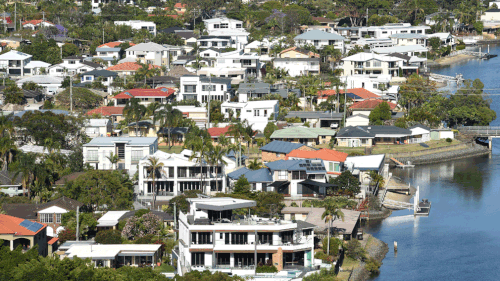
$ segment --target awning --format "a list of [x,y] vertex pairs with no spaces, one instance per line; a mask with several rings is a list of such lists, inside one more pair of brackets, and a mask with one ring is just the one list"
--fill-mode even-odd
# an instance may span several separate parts
[[304,185],[309,185],[319,187],[337,187],[337,185],[333,184],[319,182],[308,179],[298,183]]
[[279,188],[289,184],[291,182],[287,181],[276,181],[267,186],[273,186],[271,187]]

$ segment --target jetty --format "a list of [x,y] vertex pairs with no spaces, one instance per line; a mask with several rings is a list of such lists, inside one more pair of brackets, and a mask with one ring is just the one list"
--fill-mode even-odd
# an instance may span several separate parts
[[390,160],[391,160],[395,163],[398,168],[412,168],[416,165],[412,165],[411,162],[407,161],[407,164],[403,164],[403,163],[394,158],[390,158]]

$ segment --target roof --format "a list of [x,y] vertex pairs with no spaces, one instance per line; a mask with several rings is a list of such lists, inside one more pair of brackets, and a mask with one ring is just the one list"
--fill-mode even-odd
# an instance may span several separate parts
[[396,33],[398,34],[393,34],[390,36],[391,38],[406,39],[423,39],[427,38],[427,36],[423,34],[413,33]]
[[103,47],[101,48],[96,48],[96,50],[94,51],[99,52],[118,52],[122,49],[120,48],[111,48]]
[[174,8],[186,8],[187,4],[177,3],[174,5]]
[[96,137],[86,144],[83,146],[114,146],[116,142],[117,143],[125,143],[129,146],[148,146],[156,142],[158,138],[154,137]]
[[351,138],[356,137],[365,138],[382,137],[386,136],[399,137],[412,135],[410,130],[394,126],[385,126],[371,125],[369,126],[357,126],[355,127],[351,126],[345,127],[339,130],[337,134],[337,138]]
[[350,106],[349,108],[355,110],[373,110],[375,107],[384,102],[389,104],[391,110],[393,110],[395,109],[397,105],[395,103],[389,102],[383,100],[377,99],[368,99],[363,101],[357,102]]
[[32,222],[26,219],[16,217],[2,214],[0,214],[0,234],[12,234],[16,236],[31,236],[35,235],[41,231],[46,228],[46,224],[36,222]]
[[[188,133],[189,129],[189,127],[175,127],[170,129],[170,134],[179,134],[184,135]],[[168,127],[162,127],[158,130],[157,134],[161,134],[166,135],[169,133]]]
[[277,170],[298,171],[305,171],[308,173],[326,173],[326,169],[322,160],[297,159],[298,160],[280,160],[272,162],[267,163],[266,166],[273,171]]
[[68,182],[74,180],[80,176],[81,175],[85,174],[87,172],[75,172],[68,175],[66,175],[62,177],[54,183],[56,184],[54,185],[63,185]]
[[208,132],[212,138],[215,137],[219,137],[219,136],[227,133],[229,129],[230,126],[228,124],[228,126],[221,128],[216,127],[212,127],[207,129]]
[[348,156],[344,164],[346,166],[349,168],[360,170],[380,170],[384,164],[385,156],[385,154],[377,154],[377,155],[355,156]]
[[18,175],[14,181],[12,180],[14,175],[14,173],[7,170],[3,170],[1,171],[0,172],[0,185],[6,186],[17,185],[21,185],[22,183],[22,181],[21,174]]
[[148,78],[146,79],[146,83],[149,84],[156,84],[154,85],[161,84],[176,84],[180,83],[180,79],[178,77],[168,76],[153,76],[155,77]]
[[[363,88],[355,88],[351,89],[347,89],[346,91],[347,93],[351,93],[361,98],[362,99],[369,99],[378,98],[380,97],[376,94]],[[323,91],[318,91],[318,99],[327,99],[329,95],[330,96],[332,95],[336,95],[336,90],[321,90]],[[339,89],[339,94],[344,94],[344,90]]]
[[376,53],[381,54],[400,53],[417,52],[428,52],[427,48],[420,45],[405,45],[407,46],[402,46],[384,47],[380,47],[372,48],[371,50]]
[[91,110],[86,113],[88,115],[99,114],[103,116],[122,115],[123,115],[123,113],[124,107],[105,106],[95,109]]
[[37,84],[62,84],[62,83],[64,79],[63,78],[55,77],[48,75],[34,75],[36,76],[26,77],[16,81],[16,84],[23,84],[29,82],[33,82]]
[[288,158],[291,157],[305,159],[321,159],[325,161],[329,161],[344,162],[349,153],[347,153],[342,152],[338,151],[329,149],[322,149],[313,151],[297,150],[292,150],[292,151],[286,155],[286,159],[290,159]]
[[369,53],[362,52],[343,58],[342,61],[364,61],[375,60],[387,62],[391,62],[402,61],[402,59],[395,57],[385,55],[381,55],[374,53]]
[[[317,226],[317,228],[323,230],[328,227],[327,222],[322,218],[325,208],[299,207],[284,207],[281,212],[285,214],[302,214],[306,213],[308,215],[304,222]],[[357,224],[362,212],[344,209],[341,209],[344,215],[344,220],[340,219],[336,219],[332,221],[332,228],[337,231],[343,234],[351,234]]]
[[43,22],[54,25],[53,23],[47,21],[39,20],[29,20],[31,21],[26,21],[21,24],[24,25],[29,24],[36,25],[37,25]]
[[306,180],[300,182],[297,184],[306,185],[311,185],[313,186],[326,188],[331,187],[335,187],[338,185],[328,183],[315,181],[310,179],[306,179]]
[[317,128],[299,127],[291,127],[278,130],[274,131],[272,135],[271,134],[271,139],[280,138],[291,138],[295,139],[300,138],[317,138],[320,136],[334,136],[336,132],[330,129]]
[[50,245],[52,245],[56,243],[59,239],[60,238],[54,237],[50,239],[50,241],[49,239],[47,243]]
[[266,168],[262,168],[258,170],[251,170],[245,167],[243,167],[228,174],[227,175],[228,177],[234,180],[238,179],[243,175],[246,177],[249,183],[262,182],[273,182],[273,179],[270,170]]
[[299,35],[294,38],[294,40],[345,40],[345,38],[337,34],[333,33],[329,33],[324,31],[318,30],[312,30]]
[[431,131],[431,128],[428,127],[421,124],[417,124],[408,128],[410,130],[417,128],[421,128],[426,130]]
[[320,55],[311,51],[293,46],[295,47],[291,47],[284,50],[279,53],[280,55],[284,53],[290,52],[291,51],[295,51],[311,57],[318,57],[318,59]]
[[161,88],[151,89],[131,89],[124,91],[113,97],[115,99],[129,99],[135,97],[168,97],[175,93],[174,89],[163,87],[159,87]]
[[97,77],[114,77],[118,76],[118,73],[112,71],[106,70],[94,70],[86,72],[80,75],[84,76],[87,75],[91,75]]
[[97,221],[98,223],[97,227],[109,226],[113,226],[117,225],[119,221],[125,214],[129,212],[130,211],[108,211]]
[[241,93],[247,93],[251,92],[252,93],[264,93],[262,94],[270,93],[271,89],[270,84],[268,83],[257,83],[259,82],[251,83],[244,82],[239,84],[238,92]]
[[217,197],[215,198],[187,198],[187,200],[191,205],[194,203],[197,209],[219,211],[235,209],[253,207],[257,206],[255,200],[249,200],[233,198],[223,197]]
[[[118,47],[119,45],[123,43],[127,43],[127,42],[117,41],[113,42],[109,42],[101,45],[96,48],[101,48],[105,47],[112,48]],[[135,44],[131,42],[128,42],[129,44],[130,46],[134,46]]]
[[145,51],[149,52],[162,51],[167,51],[168,49],[161,45],[153,42],[150,42],[146,43],[141,43],[130,47],[125,50],[128,51]]
[[33,204],[27,203],[29,204],[22,203],[24,204],[4,204],[2,205],[2,209],[5,213],[5,214],[13,216],[14,215],[17,217],[24,219],[35,220],[37,219],[37,214],[36,212],[38,208],[38,204]]
[[84,204],[76,200],[69,198],[65,196],[63,196],[59,198],[40,205],[39,204],[38,210],[42,210],[52,206],[56,206],[62,208],[66,210],[76,210],[77,207],[80,207]]
[[284,62],[301,61],[319,62],[320,60],[320,58],[275,58],[274,61],[277,62]]
[[98,259],[115,259],[116,256],[121,253],[134,252],[141,252],[143,255],[147,253],[154,253],[158,251],[162,245],[160,244],[106,244],[84,245],[80,245],[72,245],[66,252],[66,256],[70,258],[77,257],[85,259],[85,258]]
[[400,58],[406,61],[408,61],[413,57],[400,53],[391,53],[393,54],[389,54],[389,56],[396,57]]
[[343,117],[343,113],[337,113],[325,111],[326,112],[320,111],[289,111],[286,116],[285,118],[292,118],[296,117],[310,119],[333,119],[331,118],[342,119]]
[[279,153],[283,153],[285,154],[304,146],[303,144],[284,141],[275,140],[271,142],[260,148],[258,149],[260,150],[270,152]]
[[[107,68],[106,70],[113,71],[136,71],[142,67],[142,66],[135,62],[125,62]],[[150,64],[149,67],[149,69],[156,68],[160,68],[160,66]]]
[[32,55],[24,53],[19,51],[12,50],[8,52],[0,55],[0,60],[9,60],[7,59],[14,60],[24,60],[28,58],[32,57]]

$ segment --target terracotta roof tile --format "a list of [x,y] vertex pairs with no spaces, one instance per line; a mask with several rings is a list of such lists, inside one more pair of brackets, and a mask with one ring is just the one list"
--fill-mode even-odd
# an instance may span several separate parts
[[153,96],[158,97],[168,97],[174,93],[175,91],[174,89],[163,87],[159,87],[161,88],[151,89],[131,89],[124,91],[113,97],[113,98],[118,99],[129,99],[135,97],[149,97]]
[[286,155],[286,159],[287,161],[289,157],[294,157],[304,159],[320,159],[328,161],[332,161],[343,162],[345,161],[348,154],[343,152],[338,151],[329,149],[322,149],[315,151],[308,151],[295,149]]
[[207,130],[210,135],[212,138],[217,137],[218,137],[223,134],[225,134],[227,133],[230,126],[228,124],[228,126],[221,128],[214,127],[210,128]]
[[[101,48],[105,47],[110,48],[115,48],[119,46],[120,44],[125,43],[127,42],[114,41],[116,42],[109,42],[101,45],[96,48]],[[137,45],[131,42],[128,42],[130,46],[134,46]]]
[[[142,66],[135,62],[127,62],[119,64],[107,68],[107,70],[112,71],[136,71],[141,68],[141,67]],[[150,64],[149,67],[149,69],[156,68],[160,68],[160,66]]]
[[103,116],[119,115],[123,115],[123,111],[124,107],[104,106],[99,108],[91,110],[86,113],[88,115],[99,114]]
[[396,108],[396,104],[389,102],[377,99],[369,99],[355,103],[348,108],[352,109],[363,110],[363,109],[370,110],[374,109],[375,107],[384,102],[387,102],[389,105],[391,110],[393,110]]
[[[21,24],[24,25],[29,24],[36,25],[40,24],[43,20],[29,20],[31,21],[26,21]],[[54,24],[48,21],[45,21],[45,22],[53,25]]]
[[[349,89],[348,88],[347,93],[351,93],[356,95],[362,98],[363,99],[372,99],[379,98],[379,96],[363,88],[352,88],[354,89]],[[318,99],[326,99],[331,95],[336,95],[336,90],[330,89],[332,90],[328,90],[318,91]],[[342,95],[344,92],[343,90],[339,90],[339,91]]]
[[42,225],[42,227],[35,232],[28,229],[20,225],[25,219],[19,218],[12,216],[0,214],[0,234],[13,234],[17,236],[32,236],[38,233],[44,229],[45,229],[47,225],[42,223],[38,223]]
[[52,245],[58,241],[59,239],[60,238],[54,237],[52,238],[49,240],[48,239],[48,244],[51,245]]
[[186,8],[187,4],[177,3],[174,5],[174,8]]

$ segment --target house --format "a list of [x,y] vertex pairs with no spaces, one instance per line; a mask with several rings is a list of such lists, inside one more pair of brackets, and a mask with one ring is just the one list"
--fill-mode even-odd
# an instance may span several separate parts
[[14,176],[15,174],[12,172],[7,171],[9,170],[3,170],[5,171],[0,171],[0,192],[10,197],[22,195],[25,193],[22,186],[22,180],[21,175],[18,175],[15,179]]
[[211,100],[225,101],[230,98],[228,93],[231,89],[231,80],[228,78],[218,78],[202,76],[192,75],[183,75],[180,80],[180,91],[177,97],[177,101],[188,100],[196,100],[201,103],[207,103],[209,94]]
[[[119,1],[109,0],[93,0],[91,3],[91,8],[93,13],[96,14],[100,14],[101,12],[101,7],[110,3],[111,2],[117,2]],[[134,0],[123,0],[118,3],[125,5],[135,5]]]
[[485,11],[483,15],[481,15],[481,21],[485,22],[486,21],[492,21],[496,22],[500,21],[500,9],[489,9]]
[[110,117],[113,123],[118,123],[125,118],[123,116],[123,111],[124,107],[108,106],[104,106],[88,111],[85,115],[90,116],[97,115],[103,117]]
[[270,138],[273,140],[278,140],[294,142],[312,146],[316,145],[329,143],[331,138],[337,133],[334,130],[321,128],[314,128],[302,127],[292,127],[286,128],[279,130],[274,131]]
[[107,230],[116,230],[119,222],[125,214],[126,214],[130,211],[108,211],[97,220],[97,229],[98,231]]
[[30,63],[32,59],[32,55],[13,50],[8,52],[0,55],[0,68],[5,69],[5,72],[12,76],[19,76],[23,77],[23,76],[31,74],[29,70],[25,67]]
[[369,118],[367,115],[363,114],[355,114],[346,118],[346,123],[345,127],[350,127],[350,126],[354,127],[361,126],[368,126],[369,124]]
[[401,128],[394,126],[385,126],[372,125],[368,126],[346,127],[339,130],[336,136],[339,147],[370,147],[379,144],[406,144],[410,143],[411,137],[411,131],[407,129]]
[[121,59],[120,58],[121,47],[114,47],[114,48],[103,46],[105,47],[99,47],[95,48],[96,54],[93,58],[97,58],[101,59],[106,62],[106,65],[109,66],[113,64],[113,61]]
[[[362,88],[376,95],[364,98],[364,99],[381,97],[385,99],[390,97],[395,100],[396,96],[399,91],[399,86],[390,84],[392,79],[392,75],[379,75],[359,74],[354,75],[348,75],[340,77],[341,82],[347,85],[348,89],[352,90]],[[355,94],[359,96],[356,92]]]
[[392,35],[401,33],[405,34],[425,34],[426,30],[430,30],[430,26],[422,25],[413,26],[409,23],[388,23],[382,26],[367,26],[359,27],[359,36],[362,37],[368,36],[372,38],[388,38]]
[[415,56],[419,54],[423,54],[429,51],[427,47],[425,47],[418,45],[406,45],[404,46],[382,47],[373,47],[371,50],[372,53],[380,54],[382,55],[386,55],[394,53],[398,53],[405,54],[409,56]]
[[95,267],[100,267],[119,268],[123,266],[132,266],[136,267],[141,266],[154,267],[161,259],[161,244],[107,244],[85,245],[79,245],[77,244],[72,246],[60,257],[72,259],[76,257],[83,259],[90,259],[92,263]]
[[264,163],[271,162],[279,160],[286,160],[286,154],[287,154],[294,150],[301,150],[310,151],[315,150],[314,148],[307,146],[303,144],[277,140],[274,140],[258,149],[261,151],[261,158]]
[[201,128],[205,128],[208,122],[208,112],[206,107],[186,106],[173,106],[172,109],[176,109],[182,112],[183,116],[183,118],[188,118],[194,121],[197,126]]
[[281,212],[284,216],[285,221],[286,220],[304,221],[316,226],[315,230],[322,233],[326,233],[328,228],[331,227],[331,232],[333,236],[343,240],[359,239],[362,234],[361,225],[361,212],[347,209],[340,209],[344,215],[342,219],[337,219],[332,221],[330,227],[328,222],[323,219],[322,216],[325,211],[325,208],[306,207],[284,207]]
[[319,159],[323,160],[325,166],[329,177],[335,177],[341,174],[345,160],[348,155],[347,153],[336,151],[337,150],[327,149],[313,150],[309,151],[297,149],[288,153],[285,158],[286,160],[307,159]]
[[399,34],[394,34],[390,36],[394,43],[399,46],[414,45],[426,46],[427,44],[427,38],[431,38],[428,35],[412,33],[397,33]]
[[[125,63],[120,63],[116,65],[107,68],[106,70],[111,71],[118,73],[118,75],[122,77],[131,75],[135,75],[136,71],[139,70],[142,66],[135,62],[123,62]],[[160,66],[150,64],[148,69],[156,68],[160,68]]]
[[320,58],[276,58],[273,60],[274,68],[282,69],[288,72],[288,75],[292,77],[314,75],[320,75]]
[[343,54],[345,51],[345,46],[344,44],[345,38],[335,33],[329,33],[324,31],[316,30],[312,30],[299,35],[294,38],[296,46],[303,47],[307,45],[313,46],[317,49],[322,49],[326,46],[334,46],[334,48],[340,50]]
[[8,215],[0,214],[0,237],[2,237],[3,245],[9,247],[11,251],[15,250],[19,246],[21,246],[23,250],[28,250],[36,245],[38,248],[39,255],[46,256],[48,255],[48,250],[46,229],[47,225]]
[[[343,90],[344,89],[339,89],[340,96],[347,92],[347,98],[354,102],[358,102],[363,101],[369,99],[376,99],[380,98],[380,96],[362,87],[360,88],[354,88]],[[318,106],[321,102],[327,102],[329,97],[337,95],[336,90],[332,89],[328,89],[326,90],[322,90],[318,91],[317,98],[317,102]],[[333,102],[337,105],[337,96]],[[363,82],[361,86],[367,86]]]
[[268,168],[263,168],[256,170],[251,170],[245,167],[239,169],[227,174],[227,176],[230,181],[231,188],[233,187],[237,180],[242,176],[243,176],[247,179],[251,186],[251,190],[256,192],[261,191],[273,191],[273,187],[267,187],[273,182],[273,178],[271,173]]
[[310,197],[325,196],[328,188],[332,188],[335,186],[327,183],[327,173],[323,161],[319,159],[299,159],[295,160],[281,160],[265,163],[272,173],[274,182],[270,186],[274,187],[274,191],[275,191],[287,197]]
[[125,106],[131,98],[135,98],[139,99],[139,103],[145,106],[147,106],[152,103],[157,102],[161,104],[173,101],[174,97],[175,90],[171,88],[161,87],[162,88],[150,89],[129,89],[122,92],[118,94],[113,97],[115,106]]
[[368,116],[369,116],[372,110],[376,107],[382,103],[388,103],[391,111],[394,111],[397,105],[397,104],[379,99],[368,99],[363,101],[357,102],[348,107],[350,108],[349,109],[352,113],[352,115],[361,114]]
[[322,26],[334,27],[335,23],[334,21],[328,18],[322,17],[312,17],[312,20],[315,21],[320,22],[318,23]]
[[55,27],[55,24],[52,23],[48,21],[40,20],[29,20],[31,21],[26,21],[22,23],[23,30],[24,29],[26,29],[37,30],[43,27],[44,28]]
[[63,62],[59,64],[53,65],[48,68],[48,73],[52,76],[59,77],[72,76],[94,70],[101,69],[103,68],[100,64],[87,61],[82,57],[76,56],[71,56],[69,57],[63,58]]
[[[358,177],[360,182],[362,186],[361,191],[361,196],[364,197],[370,191],[369,186],[371,179],[370,173],[372,171],[384,176],[387,176],[388,170],[388,165],[385,165],[385,154],[376,154],[378,155],[354,156],[348,156],[344,164],[345,166],[353,175]],[[375,191],[372,188],[371,192]]]
[[238,20],[225,18],[213,18],[203,20],[207,32],[209,36],[220,36],[229,37],[232,42],[234,43],[233,47],[239,50],[243,48],[248,42],[248,37],[249,33],[243,28],[243,22]]
[[271,91],[271,87],[269,83],[256,82],[252,83],[243,82],[239,84],[238,93],[238,101],[241,102],[246,102],[250,99],[255,98],[260,98],[270,93]]
[[135,61],[139,61],[142,63],[152,65],[157,65],[159,66],[164,65],[168,66],[170,63],[169,58],[169,54],[168,49],[161,45],[153,42],[149,42],[147,43],[141,43],[130,47],[125,50],[126,58]]
[[62,215],[71,211],[76,211],[76,208],[83,206],[83,204],[68,197],[63,196],[59,198],[42,204],[6,204],[2,205],[2,208],[7,215],[14,216],[44,225],[46,228],[46,235],[50,237],[56,237],[65,228],[61,225]]
[[256,206],[256,201],[232,198],[219,197],[215,198],[188,198],[189,212],[185,213],[181,211],[179,215],[179,252],[173,254],[179,257],[177,261],[178,267],[181,272],[188,265],[194,270],[202,271],[206,270],[217,271],[239,276],[254,275],[258,263],[266,264],[269,260],[280,271],[284,269],[299,266],[309,267],[313,265],[314,242],[314,225],[306,223],[264,218],[246,215],[242,216],[233,214],[238,212],[243,208],[250,208]]
[[[96,137],[86,144],[83,147],[84,164],[88,164],[96,170],[104,170],[111,169],[128,170],[130,175],[134,175],[140,160],[146,156],[154,154],[158,149],[158,139],[155,137]],[[118,162],[114,166],[107,157],[112,153],[118,156]]]
[[448,32],[440,32],[442,33],[438,33],[428,34],[426,35],[429,40],[434,37],[436,37],[440,39],[442,47],[443,46],[450,46],[452,47],[456,45],[457,44],[455,36]]
[[159,129],[159,121],[156,122],[156,124],[153,124],[153,120],[142,120],[138,122],[138,126],[136,126],[136,122],[132,122],[127,125],[129,134],[128,133],[129,137],[157,137],[158,135],[157,133]]
[[238,119],[243,122],[247,121],[249,125],[251,125],[253,130],[256,130],[262,132],[270,120],[276,120],[276,116],[279,111],[279,100],[263,100],[261,101],[235,102],[223,102],[221,105],[221,113],[224,114],[224,118],[229,119],[233,117]]
[[338,128],[343,118],[343,113],[326,112],[318,111],[289,111],[285,117],[286,118],[299,118],[301,123],[309,123],[311,127],[316,128],[330,128],[334,129]]
[[320,58],[320,55],[311,51],[309,51],[305,49],[299,48],[294,46],[294,47],[289,48],[284,50],[279,53],[279,57],[282,58]]
[[229,128],[230,130],[230,125],[228,125],[224,127],[211,127],[207,129],[207,131],[211,138],[214,144],[215,143],[219,143],[219,139],[222,135],[223,136],[230,140],[228,141],[231,143],[236,143],[236,141],[232,135],[228,134]]
[[64,79],[60,77],[55,77],[48,75],[36,75],[32,76],[23,78],[16,81],[16,85],[20,88],[26,83],[30,83],[31,82],[37,84],[43,88],[43,93],[48,96],[54,96],[62,90],[62,84]]
[[233,48],[235,47],[235,43],[231,38],[230,36],[216,36],[202,35],[204,36],[200,36],[197,40],[197,45],[202,49],[208,48],[215,49],[220,49]]
[[396,45],[391,38],[361,38],[350,44],[350,47],[353,48],[356,46],[358,46],[364,49],[365,49],[365,46],[368,46],[371,51],[372,48],[381,47],[392,47]]
[[419,143],[426,142],[431,140],[431,130],[429,127],[419,124],[418,124],[408,128],[411,132],[412,137],[410,141],[412,143]]
[[[21,89],[23,93],[23,100],[22,104],[33,104],[38,103],[44,100],[44,94],[39,90],[29,90]],[[4,98],[4,91],[6,88],[6,86],[0,86],[0,99],[3,105],[4,103],[5,105]]]
[[[50,150],[43,146],[37,145],[32,145],[28,144],[26,145],[21,146],[17,149],[21,152],[26,153],[34,153],[40,155],[48,155],[52,153]],[[69,156],[74,153],[74,150],[71,150],[61,149],[57,152],[66,156]]]
[[84,124],[85,128],[85,132],[88,137],[93,138],[98,137],[111,136],[113,125],[112,127],[112,123],[110,119],[87,119]]
[[260,62],[260,58],[256,53],[246,54],[236,50],[231,52],[221,53],[219,57],[217,57],[214,67],[204,67],[198,70],[198,74],[202,75],[220,77],[226,77],[230,78],[232,84],[239,84],[243,80],[249,77],[257,78],[262,77],[262,70],[265,66]]
[[403,65],[403,59],[396,57],[386,56],[380,55],[373,53],[359,53],[342,59],[343,65],[343,71],[344,75],[368,74],[381,75],[390,75],[394,77],[399,76],[399,70]]
[[179,14],[184,14],[186,11],[187,4],[177,3],[174,6],[174,10]]
[[449,138],[453,140],[454,138],[454,134],[453,130],[448,128],[443,128],[445,129],[431,129],[431,139],[434,140],[447,139]]
[[[185,142],[185,138],[189,130],[189,127],[176,127],[172,128],[168,127],[162,127],[156,132],[157,136],[162,138],[168,142],[172,143],[174,145],[181,145]],[[170,135],[170,139],[168,138]]]
[[93,71],[86,72],[81,74],[81,83],[86,83],[99,82],[103,84],[106,88],[103,90],[107,93],[113,93],[115,87],[112,86],[114,80],[118,75],[118,73],[113,71],[105,70],[91,70]]
[[130,26],[132,29],[139,30],[145,29],[155,36],[156,36],[156,24],[153,22],[137,20],[130,20],[128,21],[114,21],[114,25],[123,25]]
[[[160,175],[154,179],[158,196],[176,196],[181,194],[186,190],[200,190],[206,194],[222,192],[226,192],[226,176],[223,163],[211,164],[204,161],[200,164],[196,156],[190,160],[194,152],[188,150],[184,150],[180,153],[168,153],[161,151],[157,151],[150,156],[157,158],[162,165]],[[139,189],[141,193],[148,196],[152,196],[154,191],[153,186],[153,180],[150,172],[147,168],[149,164],[147,157],[143,157],[138,163],[139,179]],[[224,160],[230,160],[223,156]]]

